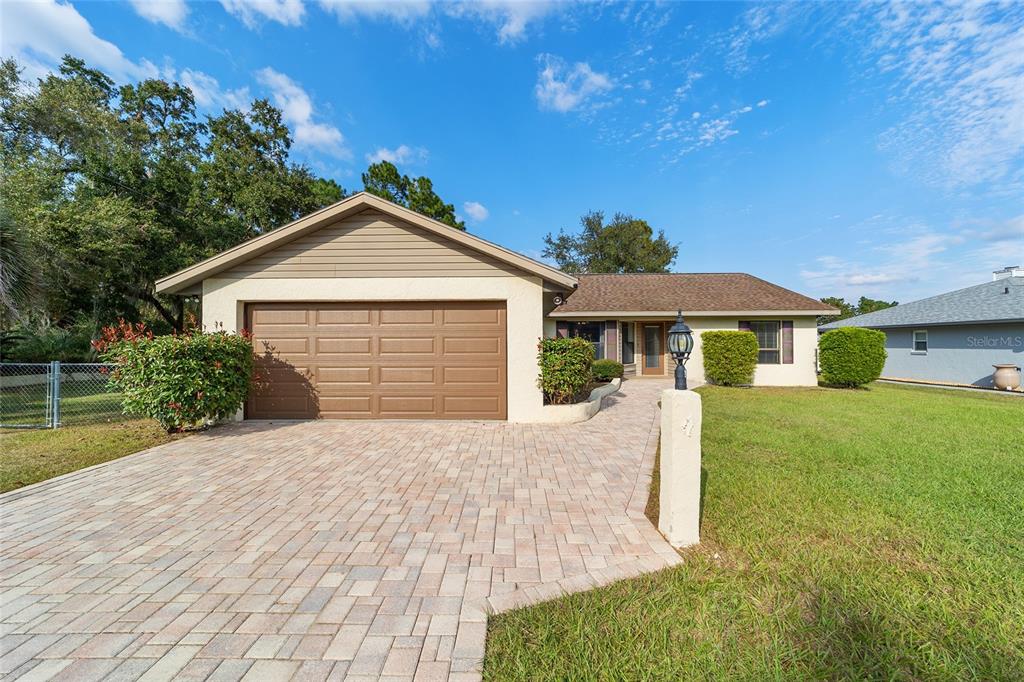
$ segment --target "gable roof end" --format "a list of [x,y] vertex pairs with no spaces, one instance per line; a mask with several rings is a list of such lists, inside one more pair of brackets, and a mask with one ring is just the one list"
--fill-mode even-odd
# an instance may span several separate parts
[[475,236],[454,228],[366,192],[360,192],[290,223],[249,240],[198,263],[156,281],[156,292],[167,294],[181,293],[208,278],[340,219],[367,209],[374,209],[408,223],[466,246],[567,290],[572,290],[578,285],[575,278],[557,269]]

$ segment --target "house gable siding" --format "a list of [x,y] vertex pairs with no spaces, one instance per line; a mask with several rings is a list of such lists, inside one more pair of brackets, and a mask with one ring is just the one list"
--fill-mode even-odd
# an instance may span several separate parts
[[279,246],[271,251],[254,257],[218,275],[219,279],[244,279],[366,277],[492,277],[523,276],[522,271],[468,247],[378,211],[367,210],[342,219]]

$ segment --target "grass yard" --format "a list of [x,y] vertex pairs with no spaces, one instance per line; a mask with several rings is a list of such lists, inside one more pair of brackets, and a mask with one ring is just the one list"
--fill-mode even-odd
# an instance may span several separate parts
[[919,680],[959,679],[1024,680],[1024,399],[972,393],[876,384],[865,390],[704,388],[702,545],[685,553],[685,565],[496,617],[489,621],[485,679],[896,679]]
[[[105,387],[105,379],[98,375],[95,381],[63,381],[61,389],[61,424],[76,424],[121,421],[125,419],[121,406],[121,394],[109,391]],[[0,395],[0,425],[35,426],[47,424],[47,388],[45,384],[6,388]]]
[[114,423],[71,426],[53,430],[10,430],[0,432],[0,492],[5,492],[86,467],[119,458],[132,453],[167,442],[178,436],[168,434],[153,420],[133,420]]

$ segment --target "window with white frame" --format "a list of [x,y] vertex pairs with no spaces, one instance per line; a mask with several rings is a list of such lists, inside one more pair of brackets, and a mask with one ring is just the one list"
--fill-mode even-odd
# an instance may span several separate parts
[[758,364],[781,364],[780,321],[750,321],[750,331],[755,333],[759,345]]
[[926,354],[928,350],[928,339],[927,330],[915,330],[913,333],[913,353],[918,354]]

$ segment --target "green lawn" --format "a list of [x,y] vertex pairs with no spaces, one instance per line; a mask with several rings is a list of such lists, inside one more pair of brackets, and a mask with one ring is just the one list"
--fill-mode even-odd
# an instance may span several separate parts
[[702,388],[705,416],[703,439],[704,491],[701,546],[686,552],[683,566],[495,617],[489,621],[485,679],[527,679],[909,679],[1024,680],[1024,399],[878,384],[866,390]]
[[79,469],[115,459],[169,441],[175,437],[167,434],[154,420],[134,420],[115,423],[72,426],[55,429],[0,431],[0,492],[5,492]]
[[[102,376],[98,375],[94,381],[64,381],[61,388],[61,423],[66,425],[120,421],[124,420],[121,405],[121,394],[107,391]],[[46,425],[47,389],[45,383],[27,386],[6,388],[0,392],[0,425]]]

